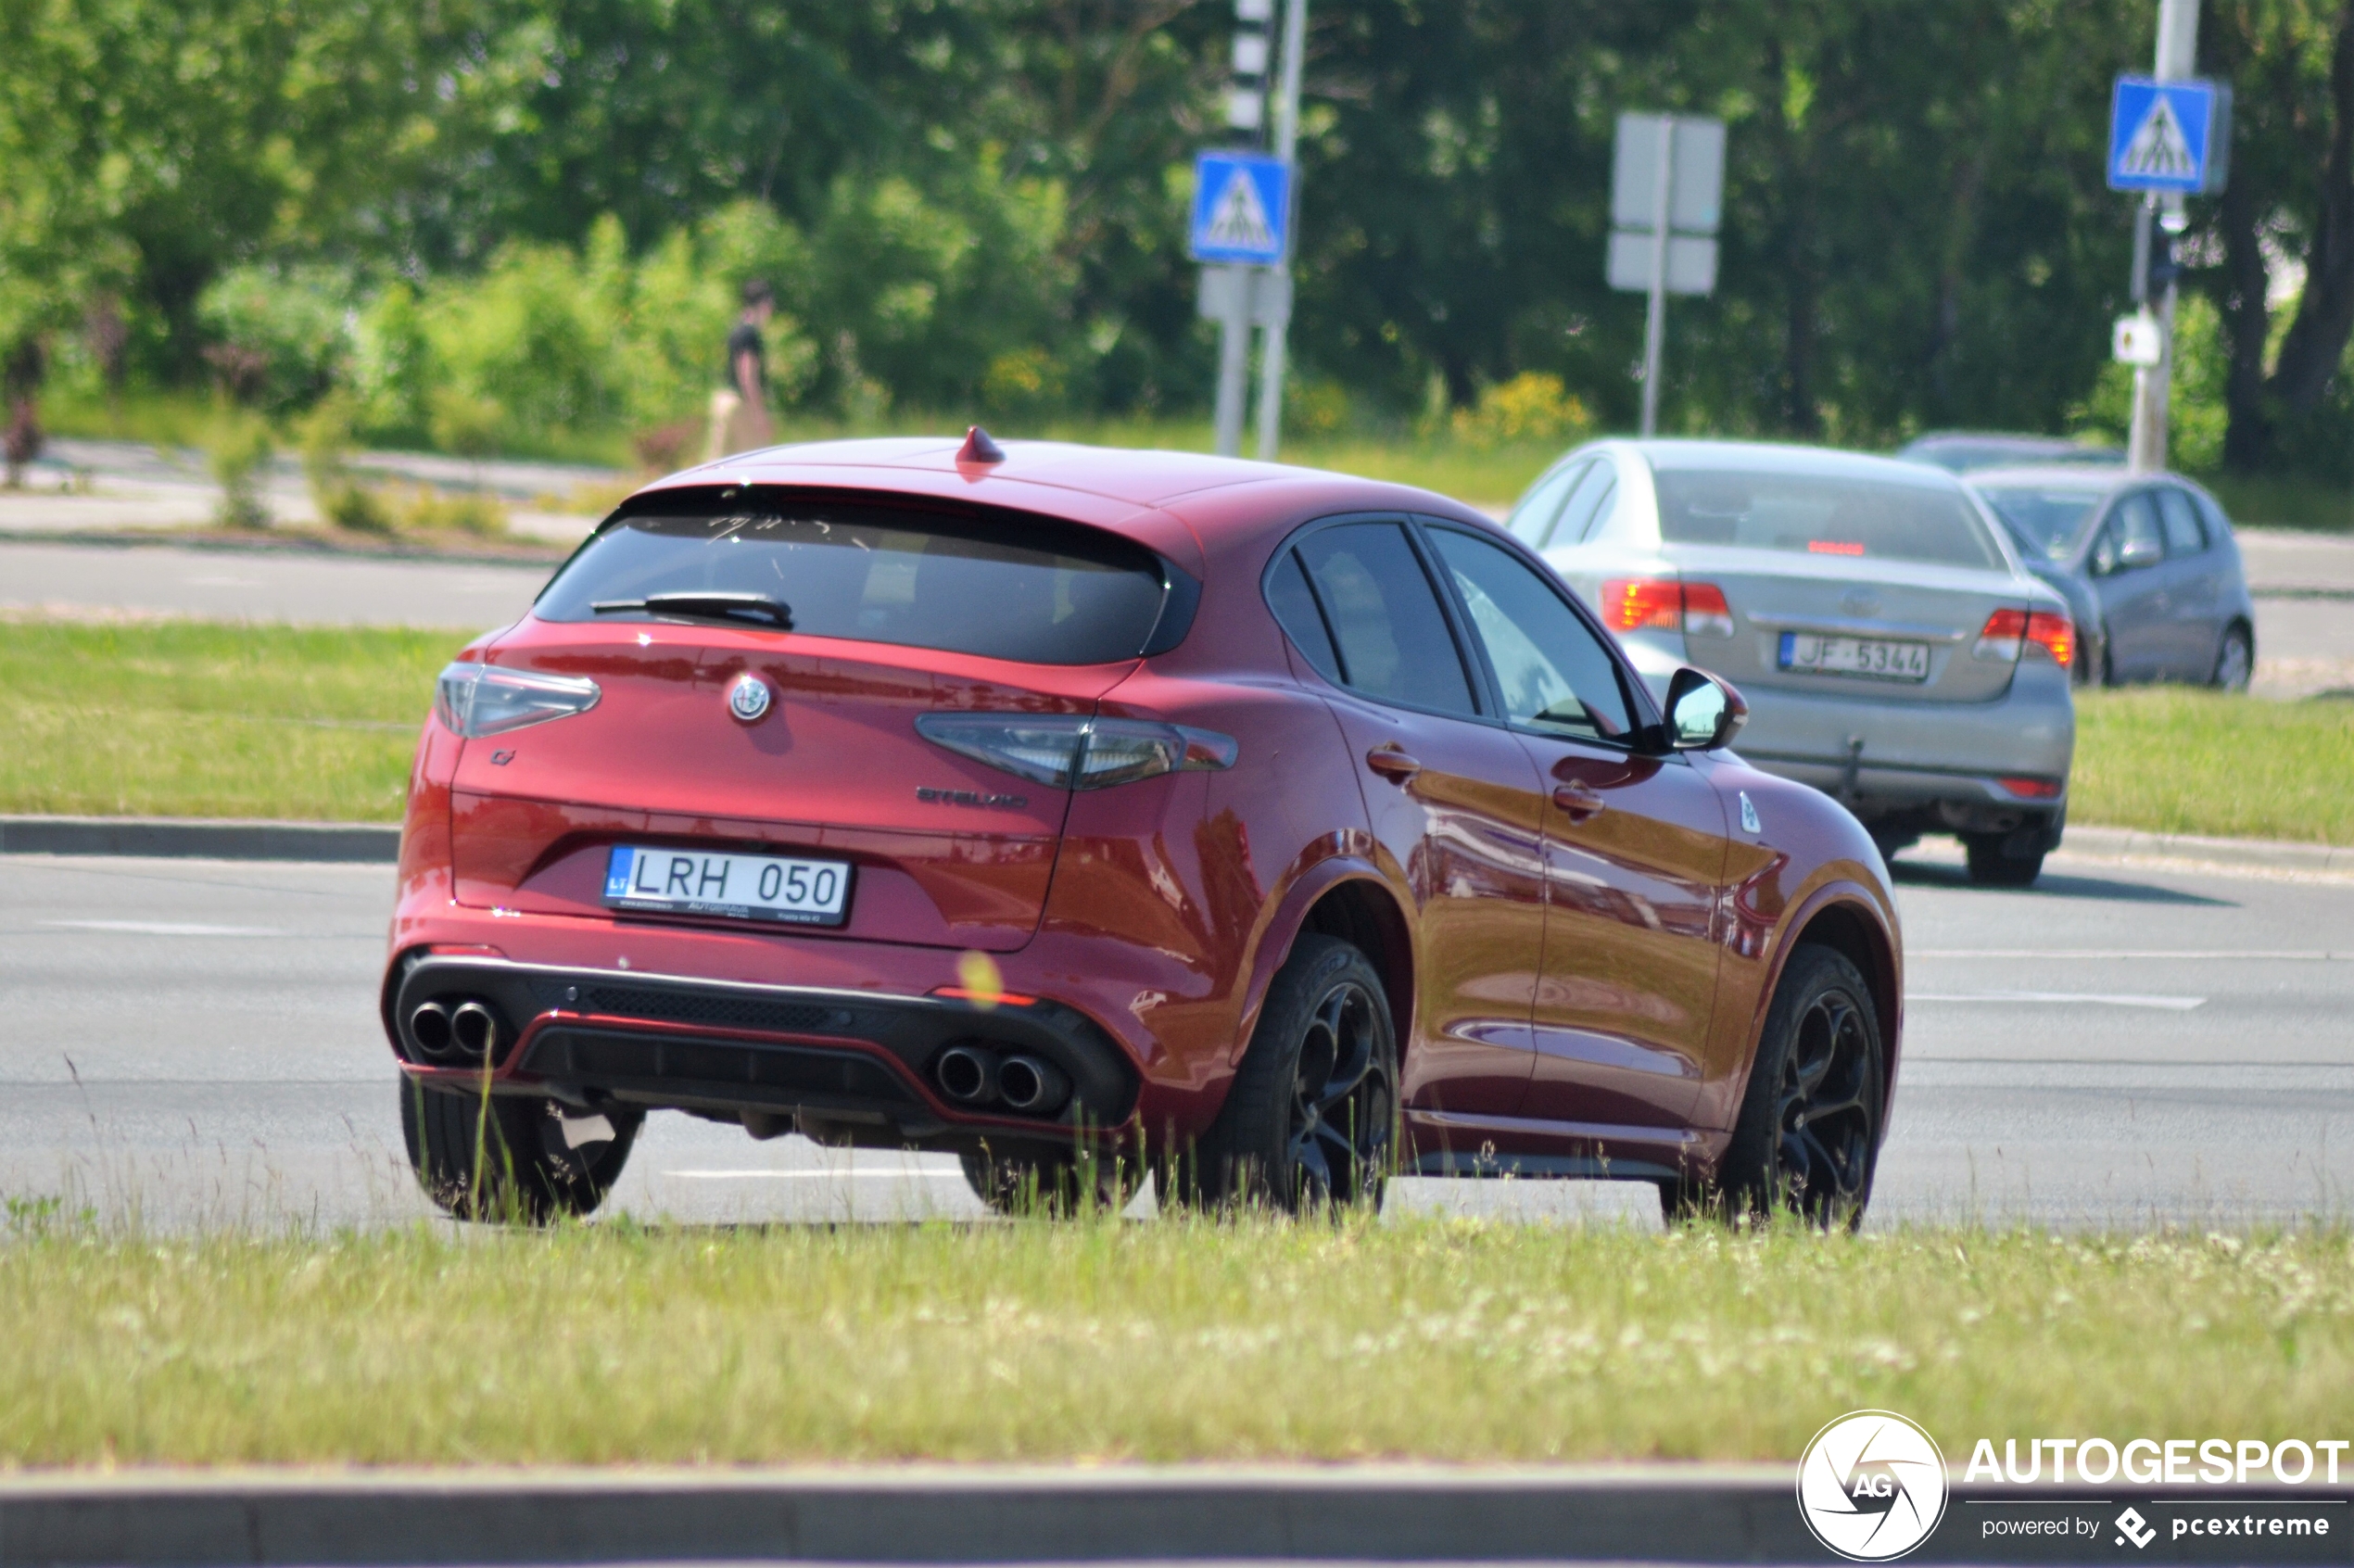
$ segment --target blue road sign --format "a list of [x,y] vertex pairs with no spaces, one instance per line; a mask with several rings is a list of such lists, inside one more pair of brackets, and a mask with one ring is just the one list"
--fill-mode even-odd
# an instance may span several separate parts
[[2108,186],[2120,190],[2195,194],[2219,189],[2227,149],[2216,144],[2228,134],[2228,111],[2218,104],[2222,95],[2212,82],[2191,80],[2160,82],[2145,78],[2120,76],[2114,87],[2107,172]]
[[1254,154],[1204,151],[1197,156],[1196,195],[1189,234],[1189,252],[1196,261],[1227,263],[1274,263],[1284,259],[1287,247],[1289,167],[1276,158]]

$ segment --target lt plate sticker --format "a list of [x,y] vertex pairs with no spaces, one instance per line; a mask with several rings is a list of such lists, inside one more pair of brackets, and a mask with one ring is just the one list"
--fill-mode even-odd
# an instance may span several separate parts
[[604,903],[614,907],[641,911],[709,915],[785,923],[838,926],[845,920],[852,866],[842,862],[673,850],[619,844],[611,851],[603,891]]

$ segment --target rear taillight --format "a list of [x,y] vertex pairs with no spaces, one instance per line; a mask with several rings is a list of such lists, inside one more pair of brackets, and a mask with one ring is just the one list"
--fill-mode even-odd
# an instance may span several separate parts
[[476,738],[498,734],[587,712],[599,702],[601,692],[594,680],[499,668],[461,662],[445,667],[438,680],[435,709],[444,726],[461,737]]
[[2003,608],[1991,613],[1973,650],[1975,658],[2016,663],[2028,646],[2041,650],[2064,669],[2072,664],[2075,642],[2072,624],[2065,614]]
[[2013,796],[2024,799],[2046,800],[2057,798],[2060,791],[2060,783],[2056,780],[2027,778],[2003,778],[1999,781],[2003,788]]
[[1157,722],[1078,716],[930,713],[918,715],[915,727],[924,738],[950,751],[1041,784],[1080,790],[1105,788],[1175,771],[1215,770],[1232,766],[1239,751],[1233,738],[1204,729]]
[[1666,630],[1699,636],[1730,637],[1735,629],[1729,605],[1721,588],[1709,583],[1685,583],[1670,579],[1609,579],[1602,587],[1601,608],[1606,625],[1615,631]]

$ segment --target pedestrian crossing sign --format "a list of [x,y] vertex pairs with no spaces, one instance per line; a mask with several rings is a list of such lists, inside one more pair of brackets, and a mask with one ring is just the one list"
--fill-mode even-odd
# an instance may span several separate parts
[[1195,259],[1206,262],[1276,263],[1284,259],[1287,247],[1289,167],[1278,158],[1254,154],[1206,151],[1197,156],[1196,194],[1189,234],[1189,252]]
[[2229,89],[2212,82],[2189,80],[2161,82],[2145,78],[2119,77],[2114,87],[2107,180],[2111,189],[2184,194],[2210,193],[2221,189],[2228,158]]

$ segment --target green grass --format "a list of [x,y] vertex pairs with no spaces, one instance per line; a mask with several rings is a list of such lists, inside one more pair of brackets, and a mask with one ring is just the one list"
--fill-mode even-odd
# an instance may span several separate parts
[[393,821],[399,816],[416,731],[431,701],[433,677],[465,639],[462,634],[399,629],[302,629],[184,621],[97,625],[33,621],[0,625],[0,812]]
[[1894,1408],[1927,1424],[1959,1460],[1977,1436],[2221,1432],[2269,1438],[2335,1428],[2354,1394],[2354,1244],[2345,1233],[2114,1238],[1933,1229],[1855,1238],[1354,1220],[1340,1224],[1188,1221],[652,1230],[625,1225],[458,1238],[426,1228],[317,1239],[143,1238],[32,1225],[0,1254],[0,1466],[272,1462],[425,1463],[1073,1461],[1790,1459],[1826,1420],[1857,1407]]
[[2306,478],[2246,478],[2228,475],[2198,475],[2216,495],[2236,525],[2275,527],[2342,533],[2354,529],[2354,487]]
[[[397,820],[415,731],[431,699],[431,678],[462,639],[455,634],[411,630],[291,628],[176,621],[95,626],[40,620],[0,623],[0,720],[11,740],[0,752],[0,811]],[[2082,693],[2071,820],[2156,830],[2354,845],[2354,702],[2272,702],[2175,688]]]
[[2135,828],[2157,831],[2354,845],[2354,702],[2329,700],[2278,703],[2181,688],[2082,692],[2078,698],[2078,743],[2071,784],[2070,822]]

